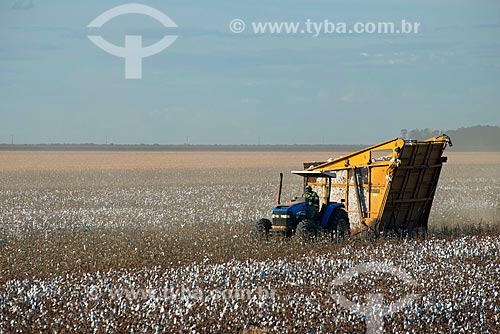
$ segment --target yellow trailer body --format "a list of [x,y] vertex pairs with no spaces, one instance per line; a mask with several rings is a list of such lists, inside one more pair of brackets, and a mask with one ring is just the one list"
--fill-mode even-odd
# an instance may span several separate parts
[[449,136],[444,135],[423,141],[411,140],[405,140],[397,138],[378,144],[348,155],[320,163],[304,163],[304,170],[291,172],[305,177],[305,184],[311,186],[320,196],[322,205],[328,202],[343,202],[348,213],[350,222],[351,234],[357,234],[364,231],[370,231],[377,233],[394,231],[398,232],[426,230],[428,226],[428,219],[439,177],[442,165],[446,160],[443,153],[447,145],[452,145]]

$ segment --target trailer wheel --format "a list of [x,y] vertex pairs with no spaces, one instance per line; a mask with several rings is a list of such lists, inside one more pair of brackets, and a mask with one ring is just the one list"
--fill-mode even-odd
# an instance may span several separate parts
[[255,233],[257,236],[258,237],[264,239],[268,237],[269,233],[270,230],[272,226],[272,222],[270,220],[263,218],[256,223],[255,229]]
[[306,219],[307,220],[302,220],[298,225],[296,231],[297,236],[303,241],[305,242],[315,240],[318,234],[318,227],[316,223],[314,221]]
[[328,226],[327,224],[327,229],[331,234],[333,239],[337,242],[345,241],[346,237],[350,235],[350,226],[349,219],[348,215],[346,211],[342,209],[336,209],[332,214],[329,219]]

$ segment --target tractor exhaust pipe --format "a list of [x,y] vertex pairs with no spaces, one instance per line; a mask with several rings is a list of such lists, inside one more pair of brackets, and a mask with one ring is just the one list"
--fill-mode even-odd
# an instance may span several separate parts
[[279,205],[280,205],[281,199],[282,188],[283,182],[283,173],[280,173],[280,179],[279,183],[277,196],[276,199],[276,204]]

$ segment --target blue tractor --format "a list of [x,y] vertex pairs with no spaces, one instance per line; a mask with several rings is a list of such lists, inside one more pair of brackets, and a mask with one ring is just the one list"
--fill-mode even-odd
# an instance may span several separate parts
[[338,242],[343,240],[349,235],[350,231],[349,219],[343,202],[330,202],[331,177],[335,177],[335,173],[330,172],[314,173],[309,172],[304,174],[304,190],[309,184],[311,177],[325,177],[329,180],[323,202],[311,216],[310,212],[310,208],[304,197],[295,197],[289,202],[285,204],[280,203],[283,176],[280,172],[280,181],[277,199],[277,205],[272,211],[272,220],[264,218],[260,219],[256,225],[256,232],[259,237],[266,238],[271,234],[280,233],[287,237],[296,235],[303,240],[309,240],[318,238],[321,235],[329,236]]

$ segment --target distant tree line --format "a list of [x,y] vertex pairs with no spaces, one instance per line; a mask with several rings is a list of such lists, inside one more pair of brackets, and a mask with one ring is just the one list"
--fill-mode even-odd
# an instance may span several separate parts
[[401,137],[407,139],[423,140],[443,134],[447,134],[451,139],[455,150],[460,151],[500,151],[500,126],[474,126],[472,127],[464,127],[454,130],[435,130],[427,128],[423,129],[415,129],[411,130],[403,129],[401,131]]
[[427,128],[423,129],[416,129],[410,130],[402,129],[401,132],[401,137],[405,139],[425,140],[429,138],[438,136],[447,132],[444,130],[434,130]]

